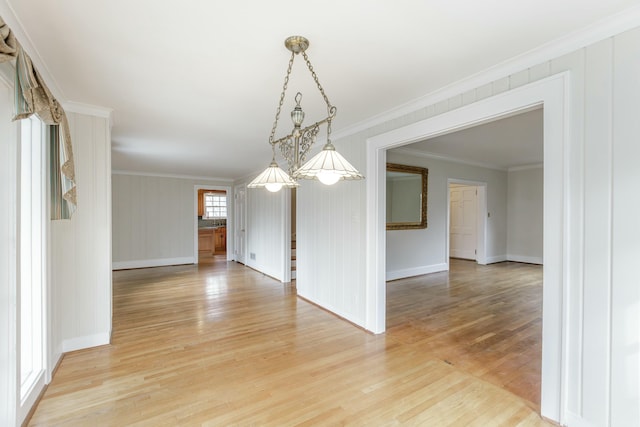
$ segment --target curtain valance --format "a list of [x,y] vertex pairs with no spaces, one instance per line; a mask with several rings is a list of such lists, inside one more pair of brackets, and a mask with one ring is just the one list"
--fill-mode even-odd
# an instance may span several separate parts
[[15,104],[16,113],[14,120],[23,119],[35,114],[46,124],[59,127],[61,131],[49,133],[56,136],[57,153],[51,156],[52,173],[59,170],[60,174],[60,185],[50,186],[61,194],[52,194],[52,203],[65,203],[69,205],[62,209],[52,205],[52,219],[69,219],[75,209],[76,203],[75,170],[70,131],[66,115],[62,107],[52,94],[35,68],[29,56],[22,48],[9,28],[0,17],[0,63],[16,59]]

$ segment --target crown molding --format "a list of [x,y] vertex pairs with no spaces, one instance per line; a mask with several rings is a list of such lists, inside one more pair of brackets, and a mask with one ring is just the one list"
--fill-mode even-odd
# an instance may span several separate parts
[[580,49],[605,39],[640,26],[640,6],[634,6],[619,13],[603,19],[582,29],[569,34],[497,64],[489,68],[386,111],[340,130],[335,130],[332,134],[335,140],[346,137],[435,104],[500,79]]
[[77,102],[70,101],[62,103],[63,108],[66,112],[70,112],[109,119],[109,127],[113,129],[114,123],[113,109],[104,107],[81,103]]
[[65,111],[94,116],[99,117],[107,118],[111,119],[113,113],[113,109],[94,105],[70,101],[61,103]]
[[228,183],[232,184],[234,181],[233,179],[225,178],[198,176],[185,175],[175,174],[159,173],[147,172],[131,171],[123,170],[112,170],[112,175],[125,175],[140,176],[155,177],[164,178],[185,179],[196,180],[215,181],[221,183]]
[[501,167],[496,165],[480,162],[471,161],[450,156],[423,151],[413,149],[405,148],[393,148],[392,152],[425,158],[440,160],[461,164],[478,167],[506,172],[508,168]]

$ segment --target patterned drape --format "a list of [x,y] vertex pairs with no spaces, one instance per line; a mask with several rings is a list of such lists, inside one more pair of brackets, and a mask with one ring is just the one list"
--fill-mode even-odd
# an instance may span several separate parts
[[[14,120],[23,119],[35,114],[45,123],[49,125],[47,135],[52,147],[50,160],[52,179],[51,183],[52,219],[69,219],[75,210],[76,202],[75,170],[70,132],[65,112],[59,103],[53,96],[37,71],[33,66],[31,59],[24,51],[4,21],[0,17],[0,63],[16,59],[15,104],[16,113]],[[54,183],[54,173],[56,178]]]

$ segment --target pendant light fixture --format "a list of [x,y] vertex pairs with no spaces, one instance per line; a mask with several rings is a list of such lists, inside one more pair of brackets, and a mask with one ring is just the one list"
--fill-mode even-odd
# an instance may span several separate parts
[[[299,186],[295,179],[316,179],[327,185],[331,185],[340,180],[358,180],[364,178],[347,160],[336,151],[331,141],[331,124],[336,114],[336,107],[331,105],[306,54],[309,42],[306,38],[299,36],[291,36],[285,40],[285,46],[291,53],[282,91],[274,122],[269,139],[273,154],[272,161],[268,168],[252,181],[247,187],[252,188],[259,188],[264,187],[271,191],[277,191],[284,187],[292,188]],[[327,110],[327,117],[306,127],[302,128],[302,124],[305,116],[301,106],[302,94],[298,92],[295,97],[296,105],[291,113],[294,129],[289,135],[275,140],[275,135],[292,68],[296,55],[301,53],[312,76],[326,104]],[[327,124],[327,141],[321,152],[301,166],[315,141],[321,126]],[[278,166],[275,160],[275,145],[280,147],[281,154],[288,163],[288,174]]]

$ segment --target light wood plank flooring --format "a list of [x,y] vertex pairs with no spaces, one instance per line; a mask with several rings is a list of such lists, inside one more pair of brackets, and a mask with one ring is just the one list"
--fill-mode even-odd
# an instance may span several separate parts
[[504,388],[525,399],[535,410],[539,412],[541,379],[542,321],[542,266],[511,262],[505,262],[486,266],[478,265],[473,261],[451,259],[450,272],[432,274],[389,282],[387,288],[387,334],[459,369]]
[[[390,332],[374,336],[295,296],[295,290],[241,265],[214,258],[198,266],[183,266],[114,272],[114,323],[112,345],[66,354],[29,425],[86,426],[172,426],[177,425],[236,426],[345,425],[368,426],[412,425],[429,426],[532,426],[547,425],[526,401],[482,378],[470,374],[458,359],[447,353],[448,363],[442,360],[436,340],[421,338],[428,326],[416,315],[403,328],[399,311],[404,306],[416,313],[425,312],[411,302],[392,303],[396,289],[390,287]],[[456,319],[441,318],[442,327]]]

